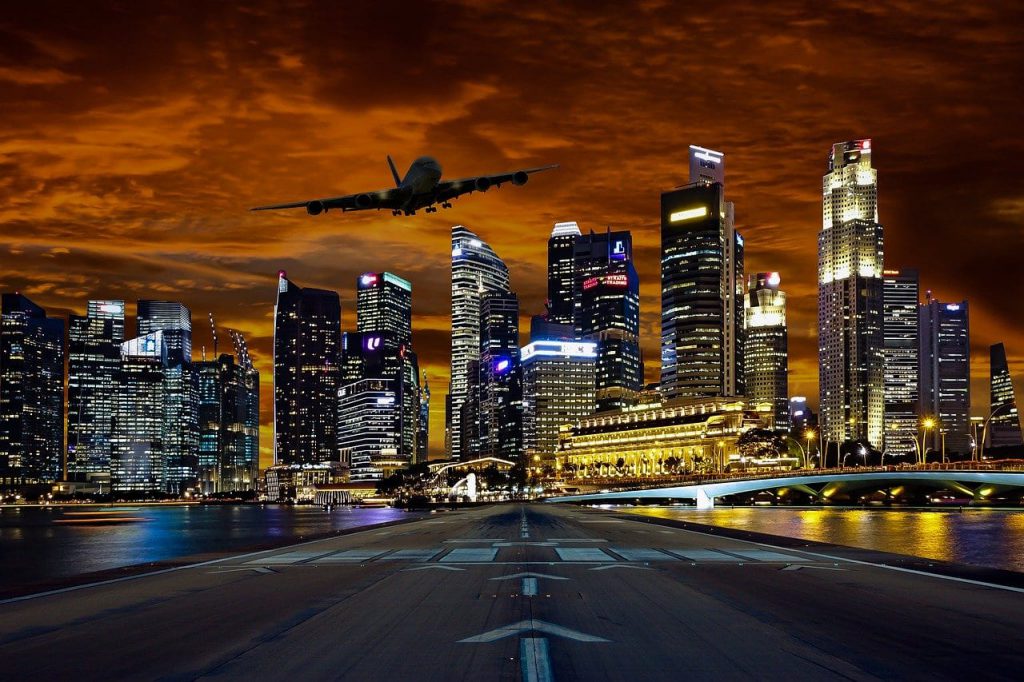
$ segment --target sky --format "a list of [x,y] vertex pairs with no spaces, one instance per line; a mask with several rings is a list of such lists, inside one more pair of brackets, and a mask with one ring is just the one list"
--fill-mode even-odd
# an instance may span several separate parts
[[[524,330],[545,299],[546,240],[555,221],[576,220],[584,230],[631,229],[641,283],[642,337],[649,381],[659,375],[659,192],[687,182],[687,148],[692,143],[725,152],[727,194],[746,242],[746,272],[779,271],[789,299],[791,394],[816,399],[816,236],[821,227],[821,181],[832,142],[871,137],[887,267],[917,267],[924,288],[943,301],[970,300],[974,412],[987,414],[988,344],[1005,341],[1019,392],[1024,390],[1024,281],[1018,264],[1024,247],[1021,111],[1024,104],[1024,4],[1009,2],[722,2],[699,7],[691,3],[478,2],[226,3],[162,2],[16,3],[0,19],[0,291],[20,291],[55,315],[83,314],[88,298],[180,300],[192,308],[196,354],[211,343],[206,315],[245,334],[262,377],[264,466],[272,450],[272,326],[277,270],[300,285],[340,291],[345,331],[355,329],[355,280],[362,271],[390,270],[414,285],[414,344],[432,389],[431,453],[442,453],[450,337],[450,227],[463,223],[491,244],[510,267]],[[561,168],[534,177],[528,184],[465,197],[439,213],[393,218],[389,211],[308,216],[304,211],[248,213],[247,206],[386,188],[391,184],[386,154],[402,169],[418,155],[435,155],[449,178],[555,163]]]

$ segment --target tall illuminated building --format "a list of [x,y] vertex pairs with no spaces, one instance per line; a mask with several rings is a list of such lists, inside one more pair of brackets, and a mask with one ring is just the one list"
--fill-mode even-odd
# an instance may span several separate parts
[[68,371],[67,451],[66,466],[68,479],[83,481],[93,477],[108,477],[110,473],[111,444],[116,393],[115,382],[121,361],[120,348],[124,340],[125,303],[121,300],[90,300],[85,316],[71,315],[69,321]]
[[424,371],[420,385],[419,416],[417,427],[416,454],[414,460],[417,463],[428,461],[429,447],[430,405],[430,398],[431,396],[426,374]]
[[221,353],[216,359],[196,363],[199,391],[199,489],[204,493],[240,492],[254,490],[258,479],[259,458],[258,447],[258,429],[259,377],[243,345],[238,358],[231,354]]
[[969,313],[968,302],[943,303],[932,297],[929,290],[924,304],[919,307],[920,354],[919,359],[921,416],[935,419],[938,425],[927,433],[926,445],[940,451],[944,439],[946,452],[965,453],[971,451],[970,420],[971,401]]
[[1001,342],[990,346],[990,420],[986,435],[988,439],[987,447],[1022,446],[1022,435],[1019,414],[1011,375],[1009,369],[1005,348]]
[[0,488],[7,482],[14,485],[51,482],[62,478],[64,445],[64,325],[63,319],[47,317],[44,310],[23,295],[6,293],[0,299]]
[[[357,277],[357,331],[365,334],[380,333],[383,357],[387,359],[386,379],[399,374],[401,383],[399,397],[402,411],[401,426],[402,430],[400,452],[407,459],[415,459],[420,407],[418,359],[412,346],[412,286],[410,282],[389,272],[368,272]],[[361,374],[360,379],[384,376],[379,374]]]
[[351,479],[355,481],[381,480],[395,470],[409,465],[410,457],[400,455],[401,448],[402,418],[400,388],[398,378],[366,378],[341,385],[338,396],[338,442],[343,461],[349,463]]
[[341,309],[337,292],[299,287],[288,279],[283,270],[279,274],[277,300],[275,308],[274,359],[274,398],[275,464],[303,464],[338,460],[337,427],[337,397],[339,385],[339,354],[341,347]]
[[522,379],[519,348],[519,300],[512,291],[486,293],[481,299],[480,310],[479,404],[477,455],[514,460],[522,455]]
[[884,394],[885,399],[883,449],[887,453],[907,455],[916,452],[915,440],[918,434],[920,401],[919,390],[919,279],[916,269],[883,270],[883,296],[884,318],[883,326]]
[[169,362],[168,346],[162,330],[157,330],[123,342],[121,346],[121,363],[116,378],[116,398],[111,463],[111,480],[113,492],[149,496],[167,492],[167,459],[165,455],[165,446],[167,403],[170,395],[165,384]]
[[788,383],[788,337],[786,315],[786,294],[778,289],[782,278],[776,272],[754,274],[750,276],[745,303],[744,381],[747,398],[756,405],[770,405],[775,429],[787,429],[790,425]]
[[446,404],[447,450],[450,457],[457,459],[474,455],[463,443],[462,413],[470,391],[469,364],[480,357],[480,316],[481,298],[487,293],[509,291],[509,270],[492,248],[464,226],[452,227],[452,332],[450,385]]
[[576,238],[574,254],[575,297],[574,302],[574,323],[575,337],[598,343],[595,377],[595,407],[599,410],[620,409],[631,404],[643,387],[644,378],[643,361],[639,341],[639,280],[633,261],[631,234],[627,231],[609,231],[602,233],[591,233]]
[[547,289],[548,321],[558,324],[572,324],[574,317],[575,285],[575,273],[574,262],[576,241],[581,235],[577,222],[561,222],[555,224],[548,242]]
[[718,152],[691,145],[689,150],[690,184],[661,194],[661,391],[666,398],[728,396],[743,395],[744,247],[742,236],[735,230],[734,205],[724,199],[724,156]]
[[532,341],[521,349],[521,357],[523,392],[523,447],[527,456],[539,455],[543,458],[553,458],[558,451],[560,426],[576,423],[594,412],[595,398],[595,366],[598,353],[597,343],[582,341]]
[[139,300],[137,304],[137,336],[144,336],[158,331],[162,332],[167,359],[164,378],[165,387],[163,453],[166,461],[165,480],[168,493],[179,495],[196,486],[198,474],[198,455],[199,447],[197,378],[192,360],[192,330],[190,310],[182,303],[167,301]]
[[824,440],[835,443],[847,440],[866,440],[877,448],[883,444],[884,410],[883,261],[883,229],[878,220],[877,199],[877,172],[872,166],[871,140],[864,139],[834,144],[830,153],[827,172],[823,178],[823,227],[818,238],[818,266],[819,420]]

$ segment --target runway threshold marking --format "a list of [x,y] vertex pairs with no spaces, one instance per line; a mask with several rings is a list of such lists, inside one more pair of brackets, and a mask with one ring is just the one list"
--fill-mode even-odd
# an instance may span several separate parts
[[523,637],[520,642],[520,653],[523,682],[550,682],[554,680],[551,664],[547,639],[540,637]]
[[525,572],[515,574],[490,578],[491,581],[500,581],[524,578],[538,578],[558,580],[570,580],[566,577],[540,573]]
[[599,562],[610,562],[617,560],[598,548],[589,547],[581,548],[565,548],[555,547],[555,551],[562,561]]
[[498,553],[499,549],[491,547],[492,548],[457,548],[452,550],[446,555],[441,557],[440,561],[446,563],[473,562],[489,562],[494,561]]

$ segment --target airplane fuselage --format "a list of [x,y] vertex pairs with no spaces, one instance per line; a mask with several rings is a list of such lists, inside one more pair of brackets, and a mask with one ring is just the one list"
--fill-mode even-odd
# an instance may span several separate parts
[[414,210],[434,203],[434,193],[442,175],[442,168],[436,159],[428,156],[417,158],[411,165],[399,186],[410,196],[405,205],[405,210]]

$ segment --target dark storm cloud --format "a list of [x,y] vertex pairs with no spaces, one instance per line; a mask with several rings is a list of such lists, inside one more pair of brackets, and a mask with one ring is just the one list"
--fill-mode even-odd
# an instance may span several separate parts
[[[417,351],[434,387],[434,448],[440,447],[448,367],[449,237],[452,222],[462,222],[488,240],[510,264],[525,327],[543,303],[545,243],[553,221],[578,220],[584,230],[630,229],[634,232],[649,379],[658,375],[658,192],[686,181],[686,146],[693,143],[726,151],[728,195],[747,243],[747,271],[780,270],[790,299],[792,392],[815,396],[816,233],[820,228],[820,183],[831,142],[872,136],[888,264],[919,267],[923,285],[945,299],[971,299],[976,364],[975,403],[984,403],[985,343],[1006,340],[1014,366],[1024,366],[1024,336],[1016,260],[1024,245],[1024,187],[1016,160],[1021,156],[1022,8],[1014,3],[723,3],[710,7],[653,1],[635,4],[491,2],[403,3],[270,2],[250,7],[188,2],[18,3],[0,19],[0,286],[21,289],[52,310],[82,312],[86,297],[175,297],[193,307],[199,344],[208,343],[205,313],[248,334],[269,395],[273,280],[280,267],[303,286],[333,288],[342,294],[346,329],[354,325],[354,279],[362,271],[389,269],[414,282]],[[401,220],[382,215],[247,214],[248,205],[389,186],[387,152],[402,166],[423,153],[435,155],[454,176],[553,162],[562,168],[521,187],[458,201],[456,211]]]

